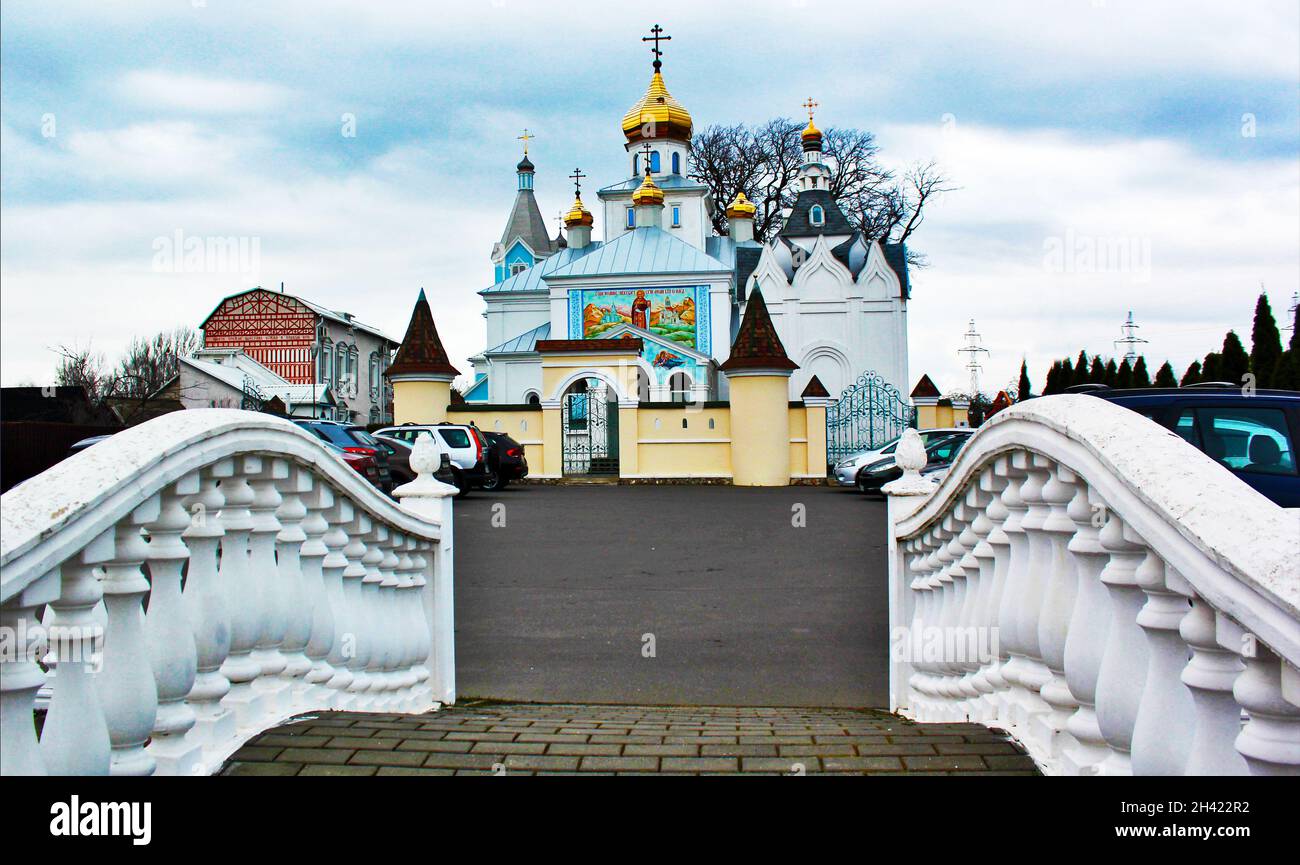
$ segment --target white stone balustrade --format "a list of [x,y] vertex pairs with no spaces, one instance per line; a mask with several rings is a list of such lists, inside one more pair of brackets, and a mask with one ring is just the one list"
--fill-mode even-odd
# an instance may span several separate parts
[[[417,446],[417,481],[398,489],[400,505],[379,492],[297,426],[265,414],[216,409],[171,413],[116,435],[5,493],[0,503],[0,765],[2,774],[201,774],[213,772],[246,739],[303,711],[338,708],[422,713],[455,700],[450,487],[433,479],[437,456]],[[39,735],[34,706],[43,685],[50,696]]]
[[891,708],[920,722],[969,720],[1008,730],[1047,773],[1069,775],[1300,774],[1300,513],[1277,507],[1177,436],[1127,409],[1082,394],[1033,399],[996,414],[967,444],[945,479],[937,487],[917,475],[925,460],[899,456],[905,477],[886,486],[890,515]]

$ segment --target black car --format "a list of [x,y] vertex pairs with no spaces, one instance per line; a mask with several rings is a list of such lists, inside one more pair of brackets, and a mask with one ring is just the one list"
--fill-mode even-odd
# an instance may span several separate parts
[[[961,449],[970,438],[974,430],[938,439],[926,446],[927,463],[922,473],[926,474],[948,469],[956,458]],[[856,485],[861,492],[871,494],[881,494],[881,489],[885,484],[902,476],[903,472],[896,466],[893,455],[861,467],[857,476]]]
[[1180,436],[1276,504],[1288,508],[1300,507],[1300,476],[1297,472],[1296,444],[1300,439],[1300,391],[1260,390],[1245,392],[1241,386],[1224,383],[1183,387],[1122,390],[1095,387],[1081,392],[1131,409]]
[[486,473],[481,484],[483,490],[493,491],[503,489],[512,481],[527,477],[528,469],[524,446],[504,433],[478,430],[488,445],[486,457]]
[[374,459],[378,470],[377,474],[372,480],[375,486],[387,493],[393,489],[393,481],[389,466],[389,453],[361,426],[346,424],[335,421],[319,420],[295,419],[295,423],[324,441],[341,448],[346,452],[368,456]]

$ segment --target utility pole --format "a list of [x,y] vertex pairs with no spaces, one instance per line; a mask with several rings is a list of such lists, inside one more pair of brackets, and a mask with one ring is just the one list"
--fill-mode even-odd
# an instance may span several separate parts
[[970,388],[969,397],[973,402],[979,392],[979,375],[982,369],[979,359],[981,354],[988,355],[989,351],[980,344],[981,336],[976,330],[973,318],[969,323],[968,331],[963,335],[966,341],[965,345],[959,349],[959,354],[967,355],[967,362],[966,367],[970,376]]
[[1136,332],[1139,327],[1133,320],[1133,312],[1129,310],[1126,322],[1122,326],[1123,337],[1113,343],[1119,351],[1120,346],[1125,347],[1122,349],[1124,357],[1129,363],[1131,368],[1135,363],[1138,355],[1136,347],[1141,344],[1148,344],[1148,340],[1137,337]]

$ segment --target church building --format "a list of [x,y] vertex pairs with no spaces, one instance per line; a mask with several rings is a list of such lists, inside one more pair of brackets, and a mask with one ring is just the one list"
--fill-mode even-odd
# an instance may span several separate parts
[[[718,371],[727,358],[751,297],[760,290],[781,342],[798,368],[789,379],[789,398],[796,399],[816,376],[832,398],[870,370],[902,391],[908,380],[906,311],[909,289],[905,248],[864,238],[841,212],[828,188],[833,167],[823,158],[822,137],[809,110],[796,198],[776,237],[765,243],[754,240],[754,206],[739,189],[728,203],[715,202],[707,187],[691,179],[692,114],[666,89],[656,29],[653,71],[648,88],[621,119],[628,176],[596,192],[605,238],[593,238],[594,215],[582,197],[582,172],[574,171],[575,199],[564,218],[568,238],[550,238],[534,197],[535,167],[526,154],[517,167],[518,191],[504,234],[492,248],[495,282],[479,292],[485,304],[486,349],[471,359],[475,375],[464,396],[468,403],[541,404],[563,396],[544,392],[539,341],[640,339],[637,397],[643,402],[726,400],[729,396],[728,379]],[[726,208],[729,236],[714,236],[711,216],[719,205]]]

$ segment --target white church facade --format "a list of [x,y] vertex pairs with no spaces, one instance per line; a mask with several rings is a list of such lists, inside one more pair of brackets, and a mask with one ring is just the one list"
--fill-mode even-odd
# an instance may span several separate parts
[[575,201],[564,219],[567,236],[549,238],[533,193],[534,166],[526,154],[518,167],[518,191],[504,234],[492,251],[496,282],[479,292],[485,302],[486,349],[472,358],[475,378],[465,392],[466,402],[502,405],[536,403],[559,398],[543,392],[539,341],[640,337],[644,348],[638,360],[641,402],[727,400],[728,384],[717,368],[726,359],[750,297],[760,290],[785,349],[800,368],[790,377],[790,397],[795,400],[815,374],[833,397],[870,370],[906,394],[908,273],[904,246],[867,240],[853,228],[827,189],[832,167],[823,160],[822,135],[811,120],[802,134],[803,153],[796,198],[776,236],[764,244],[753,239],[754,206],[740,190],[726,206],[729,236],[715,236],[711,228],[715,202],[708,188],[690,179],[692,116],[667,90],[657,55],[650,86],[621,121],[630,177],[597,191],[605,238],[593,239],[594,216],[581,198],[581,172],[575,172]]

